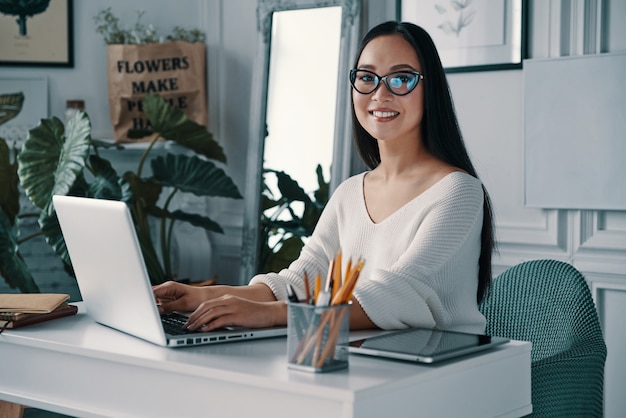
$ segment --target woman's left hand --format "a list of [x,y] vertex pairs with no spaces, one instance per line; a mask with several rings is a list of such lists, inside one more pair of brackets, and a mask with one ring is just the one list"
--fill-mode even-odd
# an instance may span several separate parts
[[287,322],[287,306],[284,301],[258,302],[228,294],[214,299],[202,302],[194,312],[189,317],[187,323],[186,328],[190,330],[195,330],[208,331],[223,327],[232,326],[241,326],[253,328],[269,327],[277,325],[285,325]]

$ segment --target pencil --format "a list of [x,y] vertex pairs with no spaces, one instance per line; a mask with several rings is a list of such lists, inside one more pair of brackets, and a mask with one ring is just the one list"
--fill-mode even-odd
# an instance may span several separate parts
[[314,304],[316,304],[318,299],[319,294],[321,290],[321,277],[319,274],[315,277],[314,290]]
[[334,271],[333,278],[336,283],[337,288],[341,286],[343,284],[342,281],[342,256],[341,252],[338,252],[335,258],[334,263]]
[[306,298],[305,303],[309,304],[310,302],[311,304],[311,296],[309,278],[307,272],[305,271],[303,276],[305,291],[305,296]]
[[[328,336],[325,346],[323,351],[319,357],[318,361],[315,366],[318,368],[321,368],[329,356],[334,356],[335,349],[338,339],[340,331],[341,324],[344,317],[347,309],[343,309],[339,312],[333,311],[333,315],[330,321]],[[337,313],[339,317],[337,319]]]
[[333,258],[330,262],[327,274],[324,291],[330,292],[331,290],[331,285],[334,277],[335,261]]
[[356,284],[359,275],[362,268],[363,268],[364,263],[361,259],[357,265],[351,272],[350,277],[347,277],[344,284],[339,291],[335,296],[331,302],[332,305],[334,305],[346,303],[350,300],[352,292]]
[[333,277],[332,281],[331,300],[335,296],[342,285],[342,271],[341,252],[339,252],[336,257],[334,261],[333,268]]

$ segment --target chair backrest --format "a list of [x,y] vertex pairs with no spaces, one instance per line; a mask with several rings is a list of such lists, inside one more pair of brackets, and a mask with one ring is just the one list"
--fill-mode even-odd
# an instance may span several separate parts
[[510,268],[494,279],[490,291],[479,307],[487,319],[486,334],[533,342],[531,360],[533,416],[558,417],[601,417],[603,408],[603,385],[606,348],[596,309],[588,286],[582,274],[570,264],[555,260],[535,260],[524,262]]
[[537,361],[568,349],[578,342],[599,341],[603,346],[604,343],[596,309],[588,286],[582,274],[570,264],[555,260],[532,260],[513,266],[494,279],[489,293],[479,308],[487,318],[486,333],[532,342],[532,360]]

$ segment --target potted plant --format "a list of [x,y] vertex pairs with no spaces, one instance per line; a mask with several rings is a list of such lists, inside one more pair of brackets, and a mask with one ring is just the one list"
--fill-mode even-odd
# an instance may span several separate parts
[[[221,226],[206,216],[170,209],[171,203],[179,193],[192,193],[197,196],[216,196],[238,199],[242,198],[237,187],[226,173],[212,161],[227,163],[223,150],[206,128],[188,119],[184,114],[157,95],[148,94],[143,99],[144,110],[153,128],[153,133],[136,170],[119,175],[110,162],[100,155],[100,147],[112,145],[91,138],[91,127],[88,115],[80,110],[65,125],[56,117],[41,120],[38,126],[29,131],[29,135],[17,157],[17,172],[20,184],[29,200],[40,209],[39,224],[46,240],[67,265],[71,265],[51,200],[54,193],[124,201],[130,206],[145,261],[152,283],[156,284],[175,277],[170,260],[172,231],[176,222],[184,221],[207,230],[223,233]],[[169,152],[150,161],[151,173],[146,175],[144,166],[157,141],[172,141],[191,152],[191,156],[181,153]],[[16,265],[16,245],[9,248],[0,248],[2,259],[11,259]],[[151,233],[149,218],[155,218],[160,225],[156,240]],[[0,225],[0,236],[7,235],[6,226]],[[24,283],[8,283],[25,291]]]
[[109,7],[101,11],[94,17],[95,29],[102,37],[107,49],[107,86],[109,98],[109,112],[115,140],[120,143],[145,141],[146,133],[152,131],[149,122],[142,108],[142,98],[147,93],[156,93],[184,111],[188,118],[204,126],[208,126],[208,119],[206,93],[206,49],[204,33],[197,29],[185,29],[177,26],[166,36],[161,36],[153,25],[146,25],[141,22],[144,11],[138,11],[135,23],[131,26],[122,25],[120,20]]

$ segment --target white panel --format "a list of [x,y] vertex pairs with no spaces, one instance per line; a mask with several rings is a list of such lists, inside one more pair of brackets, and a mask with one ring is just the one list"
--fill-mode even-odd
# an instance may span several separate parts
[[498,222],[497,229],[498,241],[503,243],[520,244],[526,244],[536,246],[545,246],[558,248],[562,250],[566,250],[567,240],[567,212],[554,210],[552,211],[543,211],[544,218],[542,222],[535,224],[511,223],[503,224]]
[[[599,211],[601,212],[582,211],[580,219],[580,233],[579,250],[616,250],[622,252],[626,251],[626,228],[621,224],[626,218],[626,212],[613,212]],[[623,256],[626,263],[626,252]]]
[[[603,225],[603,229],[610,230],[620,231],[626,233],[626,212],[622,211],[605,211],[601,213],[601,224]],[[626,239],[624,243],[626,246]]]
[[626,83],[621,82],[626,64],[626,54],[600,54],[561,58],[525,60],[524,67],[525,204],[532,207],[582,209],[626,209],[626,179],[622,170],[626,162],[626,143],[623,139],[623,134],[626,130]]
[[568,237],[567,212],[524,207],[523,194],[523,111],[523,82],[522,71],[498,71],[477,73],[451,74],[448,77],[463,135],[474,164],[491,197],[495,213],[496,237],[504,265],[524,259],[544,257],[548,255],[553,258],[564,259],[566,255]]
[[626,51],[626,31],[624,31],[624,20],[626,16],[626,2],[622,0],[602,0],[607,3],[607,10],[610,11],[606,15],[607,22],[606,27],[608,43],[606,51],[611,52]]
[[621,223],[626,217],[626,212],[581,211],[574,222],[574,229],[573,234],[575,238],[573,260],[576,267],[593,275],[605,275],[620,278],[626,283],[626,230]]
[[623,359],[623,353],[626,353],[626,328],[623,324],[626,313],[626,284],[592,283],[592,292],[597,305],[608,353],[605,368],[605,418],[623,417],[626,410],[626,373],[626,363]]

